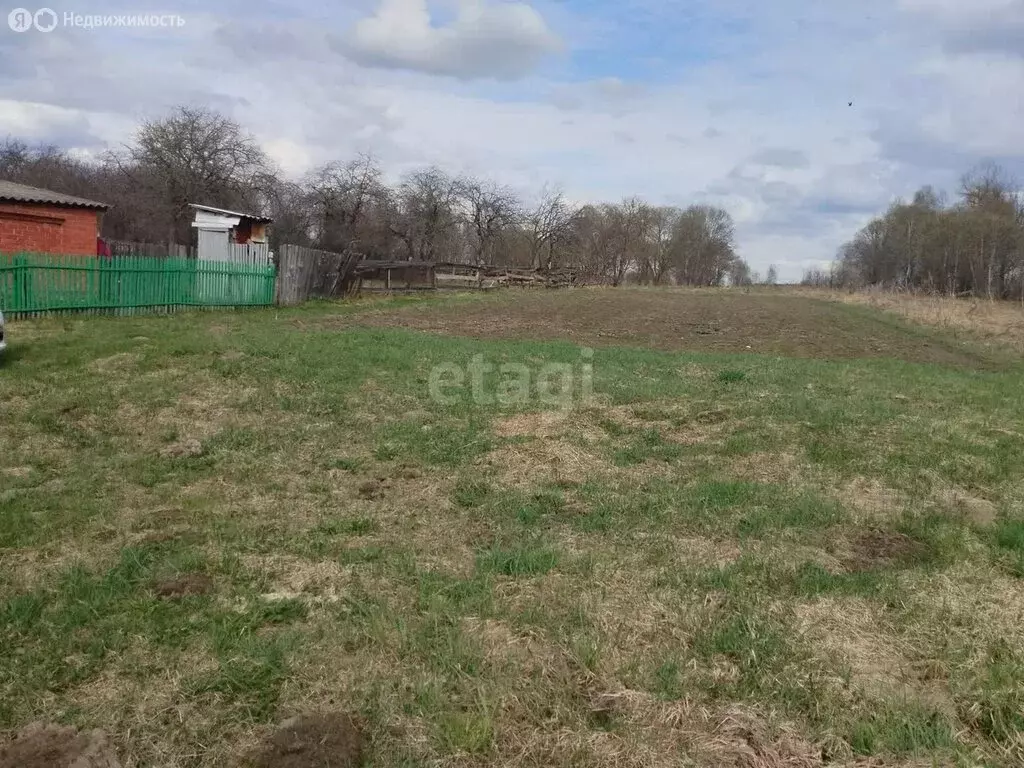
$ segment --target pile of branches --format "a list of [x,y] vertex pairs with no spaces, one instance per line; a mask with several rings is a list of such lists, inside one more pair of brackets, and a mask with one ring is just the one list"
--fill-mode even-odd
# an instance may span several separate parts
[[468,264],[442,262],[435,265],[438,271],[468,280],[474,280],[483,287],[499,287],[506,286],[562,288],[577,285],[577,274],[570,270],[555,270],[490,266],[480,266]]

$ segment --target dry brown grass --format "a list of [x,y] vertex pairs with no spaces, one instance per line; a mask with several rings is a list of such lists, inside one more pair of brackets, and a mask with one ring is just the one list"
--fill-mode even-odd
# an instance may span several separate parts
[[998,512],[998,506],[990,501],[970,493],[962,489],[953,487],[946,487],[939,490],[935,493],[935,497],[944,508],[960,513],[971,522],[982,527],[991,526],[996,520]]
[[141,356],[137,353],[122,352],[105,358],[100,358],[93,361],[88,366],[90,370],[104,374],[111,375],[122,376],[135,369]]
[[[936,696],[936,691],[925,691],[921,685],[909,656],[912,650],[897,628],[890,626],[883,613],[872,602],[859,598],[825,598],[795,606],[799,631],[805,635],[819,659],[847,667],[851,685],[874,698],[882,699],[895,698],[920,699],[926,696],[932,701]],[[944,691],[944,711],[952,710],[948,691]],[[846,686],[844,681],[834,680],[840,690]]]
[[1024,648],[1024,595],[1019,582],[991,565],[974,562],[959,564],[939,573],[918,575],[908,580],[908,587],[926,613],[920,622],[909,628],[918,645],[925,647],[929,644],[956,642],[975,655],[971,660],[964,659],[963,663],[979,663],[995,641],[1004,642],[1015,648]]
[[494,474],[501,484],[507,487],[526,489],[545,484],[576,484],[589,477],[610,472],[613,468],[608,462],[588,450],[564,440],[542,439],[525,444],[504,446],[495,450],[478,460],[478,466]]
[[905,508],[908,501],[902,493],[888,486],[876,478],[855,477],[838,489],[836,495],[841,502],[855,513],[856,522],[865,523],[885,521],[891,521],[897,518]]
[[567,423],[569,418],[569,413],[565,411],[546,411],[537,413],[523,413],[496,419],[493,426],[493,431],[497,436],[506,438],[519,437],[552,438],[564,433],[571,425]]
[[606,695],[630,726],[643,734],[642,752],[619,756],[626,761],[601,764],[672,766],[680,765],[677,755],[687,754],[694,765],[721,766],[728,768],[815,768],[823,765],[822,746],[810,743],[797,727],[773,715],[748,706],[709,707],[691,701],[663,702],[645,693],[629,690],[623,690]]
[[487,474],[495,477],[503,486],[515,488],[531,488],[545,484],[576,484],[589,477],[613,473],[615,469],[600,453],[600,449],[595,444],[603,436],[600,429],[576,412],[555,411],[548,412],[516,414],[495,420],[493,430],[497,436],[516,441],[497,448],[478,459],[475,464]]
[[729,474],[737,478],[754,482],[789,485],[802,485],[809,482],[809,477],[813,475],[812,468],[792,453],[759,452],[734,458],[729,462]]
[[525,489],[546,484],[573,486],[589,479],[611,480],[670,474],[674,471],[670,465],[649,462],[638,466],[620,467],[612,463],[607,443],[616,441],[608,432],[610,426],[622,431],[618,441],[654,428],[666,442],[680,446],[712,445],[721,443],[729,433],[741,425],[719,409],[708,409],[670,401],[656,401],[642,407],[593,402],[581,410],[517,414],[495,420],[493,428],[496,435],[512,442],[501,446],[477,460],[477,465],[505,486]]
[[867,291],[850,293],[800,290],[801,295],[816,295],[836,301],[865,306],[899,315],[915,323],[968,335],[986,341],[1009,346],[1019,351],[1024,351],[1024,305],[1018,302],[963,299],[944,296],[931,296],[891,292]]
[[241,559],[246,567],[267,580],[269,587],[260,597],[270,600],[302,599],[310,603],[336,603],[352,584],[353,570],[345,567],[333,560],[311,560],[290,555],[247,555]]
[[[194,764],[201,759],[207,759],[228,765],[241,744],[250,744],[256,735],[252,725],[220,720],[211,699],[189,695],[188,680],[196,674],[210,674],[217,670],[217,662],[205,647],[197,646],[187,649],[187,664],[183,664],[179,656],[162,654],[138,642],[121,654],[98,676],[66,693],[59,702],[53,700],[51,711],[59,712],[61,706],[77,709],[92,723],[107,732],[123,758],[123,768],[140,768],[151,765],[179,768]],[[143,678],[137,674],[140,669],[153,670]]]

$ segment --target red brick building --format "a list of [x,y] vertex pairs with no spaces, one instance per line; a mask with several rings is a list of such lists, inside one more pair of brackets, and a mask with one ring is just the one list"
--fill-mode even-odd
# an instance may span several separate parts
[[96,255],[102,214],[109,207],[104,204],[51,191],[0,180],[0,253],[29,252],[76,255]]

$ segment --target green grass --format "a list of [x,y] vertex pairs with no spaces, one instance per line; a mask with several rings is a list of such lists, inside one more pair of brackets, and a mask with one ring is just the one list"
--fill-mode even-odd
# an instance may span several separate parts
[[670,462],[682,455],[683,451],[681,447],[668,441],[655,429],[649,429],[644,431],[629,442],[626,447],[616,449],[614,453],[614,460],[617,465],[626,467],[639,465],[649,461],[664,462]]
[[543,546],[527,546],[523,547],[491,549],[481,553],[477,560],[477,567],[482,572],[490,572],[512,577],[528,577],[546,574],[558,564],[560,556],[557,552]]
[[718,381],[728,384],[742,382],[748,377],[744,371],[734,370],[723,370],[718,375]]
[[865,756],[878,754],[909,755],[924,755],[947,749],[955,745],[955,740],[951,724],[938,712],[914,706],[885,708],[873,714],[868,718],[854,723],[850,733],[849,740],[855,754]]
[[[427,386],[433,365],[473,361],[579,364],[580,349],[570,341],[463,338],[372,326],[401,307],[427,312],[511,301],[507,295],[303,307],[293,310],[123,318],[69,318],[10,324],[11,351],[1,375],[0,539],[0,730],[42,719],[107,730],[141,764],[219,765],[234,759],[262,727],[300,711],[345,709],[366,723],[371,764],[606,765],[608,738],[664,760],[716,761],[677,743],[672,724],[684,705],[707,713],[706,743],[728,736],[715,726],[737,709],[765,722],[781,717],[817,754],[1013,766],[1018,751],[1024,677],[1018,597],[1024,581],[1024,527],[1015,511],[1024,500],[1024,417],[1019,366],[950,367],[888,359],[842,361],[600,346],[593,357],[595,398],[556,420],[539,401],[510,411],[462,393],[452,404],[433,402]],[[962,350],[965,343],[884,319],[886,333],[904,343]],[[197,594],[163,596],[158,584],[191,576],[209,579]],[[995,512],[984,520],[950,498],[984,498]],[[875,314],[837,308],[845,323],[876,323]],[[514,438],[500,423],[511,417],[521,427]]]
[[493,494],[493,489],[488,483],[476,480],[461,480],[454,489],[452,495],[453,502],[459,506],[470,508],[482,506]]

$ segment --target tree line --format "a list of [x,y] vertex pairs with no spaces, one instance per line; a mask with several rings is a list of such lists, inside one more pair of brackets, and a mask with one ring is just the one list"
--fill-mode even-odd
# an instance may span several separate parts
[[837,288],[881,287],[886,289],[1024,300],[1024,195],[1000,167],[986,164],[963,177],[956,199],[951,201],[930,187],[923,188],[908,202],[897,199],[885,214],[871,221],[848,243],[843,246],[831,268],[810,270],[804,276],[804,284]]
[[287,243],[340,252],[359,252],[373,259],[454,262],[478,265],[576,271],[583,278],[615,285],[625,282],[698,285],[748,284],[757,278],[736,252],[734,223],[726,210],[704,204],[681,208],[652,205],[636,197],[617,203],[576,205],[558,189],[546,188],[529,203],[505,185],[432,167],[412,171],[395,183],[388,183],[379,165],[369,156],[325,164],[295,181],[279,172],[253,137],[234,121],[210,110],[180,106],[165,117],[141,123],[131,144],[92,160],[84,160],[56,147],[38,147],[10,138],[0,147],[0,178],[103,201],[113,206],[103,219],[103,236],[124,241],[192,243],[190,202],[272,216],[272,248]]

